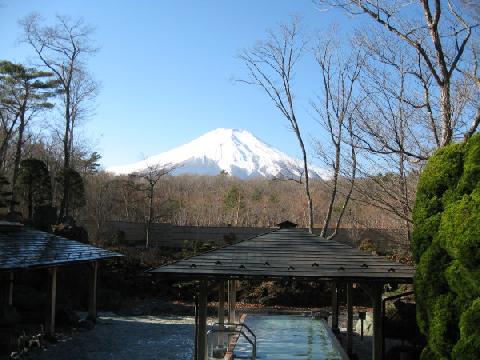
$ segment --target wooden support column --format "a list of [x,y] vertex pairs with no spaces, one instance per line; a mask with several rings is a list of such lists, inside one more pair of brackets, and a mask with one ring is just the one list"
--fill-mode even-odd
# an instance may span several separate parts
[[225,315],[225,283],[222,279],[219,283],[219,294],[218,315],[218,321],[220,329],[224,329]]
[[338,283],[333,281],[332,286],[332,332],[337,333],[339,329],[338,328],[338,314],[339,310],[338,303]]
[[347,287],[346,291],[347,297],[347,354],[350,355],[353,353],[353,291],[352,284],[351,282],[347,282]]
[[97,284],[98,266],[98,262],[94,261],[91,265],[89,283],[89,296],[88,315],[87,319],[96,323],[97,313]]
[[372,360],[381,360],[383,351],[383,343],[382,339],[383,335],[382,307],[382,302],[383,284],[379,284],[374,286],[372,290],[373,304],[373,331]]
[[[226,327],[224,326],[225,320],[225,282],[226,281],[222,280],[219,283],[219,295],[218,312],[218,316],[219,330],[222,330]],[[217,340],[217,345],[222,346],[224,346],[225,338],[225,334],[220,332],[217,337],[218,341]]]
[[14,305],[13,304],[13,297],[14,279],[14,273],[12,272],[9,273],[8,282],[8,287],[7,300],[7,304],[10,306]]
[[237,281],[235,280],[229,280],[228,283],[228,322],[231,323],[236,323],[236,301]]
[[197,352],[197,360],[207,360],[207,280],[200,280],[199,299],[199,310],[198,319]]
[[55,326],[56,304],[56,298],[57,276],[57,269],[58,268],[54,267],[48,270],[48,275],[47,312],[45,331],[47,335],[54,335],[55,331]]

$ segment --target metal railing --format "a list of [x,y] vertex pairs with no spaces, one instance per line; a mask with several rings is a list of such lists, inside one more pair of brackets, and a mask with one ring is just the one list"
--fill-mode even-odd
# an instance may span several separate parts
[[[208,359],[224,359],[226,354],[229,353],[233,354],[237,341],[231,341],[231,335],[237,334],[245,339],[251,345],[251,359],[256,360],[256,336],[250,328],[245,323],[228,323],[222,324],[216,323],[217,328],[212,329],[207,332],[207,337],[208,341],[207,348]],[[216,341],[210,341],[212,334],[217,334]],[[218,353],[214,353],[216,349]]]

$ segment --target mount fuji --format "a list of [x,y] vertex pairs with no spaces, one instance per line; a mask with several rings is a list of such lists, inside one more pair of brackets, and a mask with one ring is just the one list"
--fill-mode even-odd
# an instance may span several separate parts
[[[174,175],[184,174],[217,175],[223,170],[229,174],[243,179],[257,177],[264,177],[268,178],[293,175],[299,176],[303,168],[302,161],[295,159],[268,145],[247,131],[243,130],[220,128],[209,132],[188,143],[163,153],[149,157],[144,160],[128,165],[110,167],[106,171],[119,175],[124,175],[141,171],[152,166],[162,166],[175,167]],[[326,170],[310,165],[309,170],[310,178],[328,178],[329,176]]]

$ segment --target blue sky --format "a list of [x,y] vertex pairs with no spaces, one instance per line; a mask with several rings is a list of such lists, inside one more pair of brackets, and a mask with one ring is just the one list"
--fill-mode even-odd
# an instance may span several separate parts
[[[254,45],[256,41],[265,38],[267,29],[274,29],[278,23],[287,22],[291,15],[301,15],[305,32],[328,31],[332,24],[337,24],[342,32],[349,32],[359,21],[353,21],[336,12],[320,12],[311,0],[186,1],[178,0],[161,1],[147,0],[126,1],[102,0],[0,0],[0,59],[25,63],[32,55],[30,49],[17,43],[20,30],[17,21],[35,10],[52,23],[54,14],[65,14],[75,17],[83,17],[86,22],[96,27],[94,38],[100,50],[90,61],[88,67],[101,85],[95,113],[83,127],[83,131],[103,156],[102,165],[109,166],[130,163],[177,146],[219,127],[246,129],[271,145],[293,156],[299,155],[296,139],[288,129],[286,120],[258,88],[236,82],[231,79],[245,77],[245,68],[236,55],[243,49]],[[294,86],[297,90],[299,120],[308,144],[315,137],[321,136],[321,129],[310,114],[309,101],[320,89],[317,67],[312,61],[304,61],[299,68]]]

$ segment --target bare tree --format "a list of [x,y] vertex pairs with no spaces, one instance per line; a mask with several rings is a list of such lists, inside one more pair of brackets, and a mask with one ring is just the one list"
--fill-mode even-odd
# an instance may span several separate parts
[[161,178],[173,172],[176,168],[175,166],[167,165],[163,166],[157,165],[148,165],[145,169],[132,175],[139,178],[144,181],[145,185],[143,189],[145,192],[148,204],[148,214],[146,218],[146,231],[145,235],[146,241],[145,245],[148,249],[150,239],[151,225],[154,219],[154,202],[155,192],[158,184]]
[[115,201],[114,196],[117,195],[114,191],[114,184],[113,180],[109,174],[104,172],[100,172],[96,173],[91,173],[85,177],[86,193],[86,206],[87,210],[86,215],[94,229],[93,234],[94,242],[98,245],[102,237],[102,233],[105,229],[106,222],[111,219]]
[[[73,19],[67,16],[57,16],[55,26],[42,25],[39,15],[33,14],[20,21],[23,28],[23,41],[32,47],[43,65],[54,73],[62,88],[62,96],[64,127],[62,139],[63,145],[63,166],[65,170],[71,167],[71,158],[73,143],[73,133],[76,122],[87,107],[87,103],[95,97],[97,87],[95,83],[89,76],[85,69],[85,60],[97,50],[91,44],[91,37],[93,29],[85,24],[82,19]],[[66,177],[59,218],[68,215],[68,178]]]
[[305,49],[305,43],[299,31],[299,21],[295,19],[288,25],[281,25],[278,33],[270,32],[267,40],[258,43],[254,48],[245,51],[239,56],[249,71],[249,79],[242,82],[259,86],[268,96],[288,121],[291,129],[295,134],[302,153],[303,167],[303,179],[299,180],[303,182],[307,199],[308,217],[308,231],[313,232],[313,206],[309,183],[309,175],[307,154],[295,110],[295,103],[292,85],[295,67]]
[[[333,156],[330,156],[331,151],[327,150],[318,140],[319,154],[332,169],[331,189],[329,201],[321,232],[321,237],[327,237],[327,232],[331,222],[333,208],[338,196],[338,187],[342,176],[348,179],[349,184],[345,193],[343,202],[332,233],[328,237],[330,239],[336,236],[337,232],[353,191],[357,169],[357,153],[354,137],[354,119],[357,115],[359,105],[361,101],[355,93],[358,80],[364,61],[358,52],[349,56],[341,52],[339,47],[334,47],[333,40],[329,39],[320,43],[315,50],[316,59],[320,67],[323,83],[322,95],[317,102],[311,103],[319,117],[319,122],[327,132],[333,151]],[[344,146],[348,146],[347,155],[345,153]]]
[[[397,62],[388,62],[391,67],[378,71],[372,63],[367,68],[366,75],[361,83],[363,89],[368,95],[368,102],[359,116],[356,136],[360,147],[366,151],[366,162],[370,169],[366,168],[362,173],[366,179],[361,188],[357,188],[358,198],[391,212],[405,221],[407,232],[407,237],[410,238],[412,194],[410,183],[415,183],[415,173],[428,157],[433,148],[440,145],[437,135],[436,127],[430,107],[428,82],[423,83],[424,89],[424,107],[411,106],[414,102],[413,96],[421,97],[409,87],[408,74],[420,75],[413,69],[400,51],[396,54]],[[430,131],[430,135],[426,139],[421,137],[427,127]],[[422,108],[426,108],[428,116],[424,113]],[[375,169],[376,174],[372,174],[371,169]],[[433,140],[435,145],[431,146]]]
[[[480,75],[479,71],[480,67],[480,39],[477,37],[473,43],[472,41],[471,52],[471,61],[467,64],[461,64],[464,65],[458,69],[465,77],[467,81],[467,85],[472,90],[467,93],[473,103],[476,110],[469,126],[465,134],[465,140],[470,137],[476,132],[480,125]],[[477,5],[476,10],[479,14],[476,18],[480,18],[480,9],[480,5]]]
[[[386,1],[352,0],[322,0],[318,2],[340,8],[353,15],[366,14],[390,34],[392,34],[410,47],[419,59],[421,65],[432,79],[439,93],[440,124],[439,146],[444,146],[452,141],[457,124],[455,119],[452,92],[456,76],[466,55],[466,50],[473,33],[479,26],[478,16],[469,16],[467,11],[462,12],[462,6],[453,4],[450,0],[445,1],[437,0],[433,1],[421,0],[416,3],[397,0]],[[473,121],[472,126],[467,130],[467,134],[472,133],[478,126],[478,122]]]

